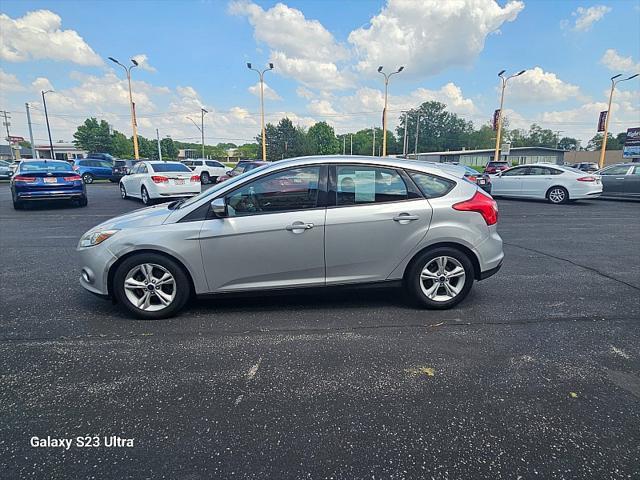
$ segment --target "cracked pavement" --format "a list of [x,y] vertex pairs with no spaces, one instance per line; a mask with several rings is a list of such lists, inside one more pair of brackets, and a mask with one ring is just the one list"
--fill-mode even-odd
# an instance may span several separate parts
[[[0,187],[2,265],[0,341],[2,368],[0,375],[0,470],[9,478],[151,478],[192,479],[227,478],[391,478],[395,479],[636,478],[640,475],[640,274],[640,202],[593,200],[558,206],[530,201],[500,200],[500,232],[505,242],[506,264],[496,276],[475,284],[470,296],[453,311],[414,310],[397,289],[350,289],[198,300],[177,318],[159,322],[131,321],[118,306],[91,296],[80,288],[74,250],[79,235],[104,219],[142,206],[137,202],[120,200],[115,184],[89,185],[89,208],[36,208],[21,212],[11,210],[8,185]],[[31,448],[30,437],[73,438],[86,435],[133,437],[134,447]]]

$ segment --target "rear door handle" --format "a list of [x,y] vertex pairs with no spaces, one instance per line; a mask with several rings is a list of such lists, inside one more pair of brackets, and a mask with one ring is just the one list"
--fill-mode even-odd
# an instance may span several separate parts
[[314,227],[314,223],[307,223],[299,221],[297,221],[285,227],[287,231],[290,231],[294,233],[301,233]]
[[402,213],[392,218],[394,221],[404,223],[409,223],[407,222],[418,220],[420,217],[416,215],[412,215],[407,213]]

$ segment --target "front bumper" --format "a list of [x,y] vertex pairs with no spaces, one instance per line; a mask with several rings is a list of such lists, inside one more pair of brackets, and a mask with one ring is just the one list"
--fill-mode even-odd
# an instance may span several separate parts
[[107,247],[98,245],[94,247],[80,248],[77,251],[79,256],[81,269],[80,284],[88,291],[99,296],[105,297],[110,295],[108,288],[108,273],[111,266],[116,262],[117,258]]

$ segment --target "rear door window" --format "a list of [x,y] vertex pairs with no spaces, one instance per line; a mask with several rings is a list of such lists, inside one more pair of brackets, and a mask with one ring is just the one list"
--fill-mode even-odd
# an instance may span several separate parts
[[405,200],[409,198],[407,186],[399,173],[393,169],[367,166],[336,166],[336,206],[392,202]]

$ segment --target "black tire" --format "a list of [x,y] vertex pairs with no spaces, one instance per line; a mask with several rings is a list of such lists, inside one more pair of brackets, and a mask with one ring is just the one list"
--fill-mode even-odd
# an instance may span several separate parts
[[[469,257],[461,251],[450,247],[439,247],[432,250],[429,250],[421,254],[412,261],[405,274],[404,283],[406,290],[419,307],[433,309],[446,309],[451,308],[461,302],[468,294],[473,284],[475,275],[473,263]],[[464,270],[465,277],[462,285],[458,285],[456,280],[452,278],[452,281],[456,281],[455,287],[462,287],[458,293],[449,300],[443,301],[429,298],[421,286],[422,282],[421,275],[426,266],[435,259],[441,257],[447,257],[455,259],[461,265]],[[436,282],[429,280],[432,284],[424,287],[428,290],[430,286],[435,286]],[[441,291],[440,287],[436,287],[436,294]],[[454,265],[450,263],[447,265]]]
[[24,207],[24,205],[22,201],[17,200],[13,200],[13,208],[16,210],[22,210]]
[[119,185],[120,190],[121,198],[126,200],[128,197],[125,186],[121,183]]
[[569,192],[564,187],[560,186],[555,186],[550,188],[547,192],[546,197],[549,203],[556,204],[566,204],[570,200],[569,196]]
[[147,190],[146,187],[142,186],[141,191],[141,197],[142,201],[146,206],[150,206],[153,205],[153,200],[150,198]]
[[201,182],[202,184],[206,184],[210,183],[211,179],[208,172],[202,172],[200,176]]
[[86,207],[88,204],[88,199],[87,197],[83,197],[77,201],[77,205],[80,207]]
[[210,177],[210,183],[214,184],[218,183],[217,182],[218,177],[217,176],[214,176]]
[[[189,299],[191,295],[191,290],[189,278],[180,265],[169,257],[154,253],[140,253],[127,258],[117,267],[113,279],[113,290],[116,300],[137,318],[148,320],[154,320],[172,317],[181,310]],[[160,265],[170,272],[175,281],[175,297],[171,304],[161,310],[153,311],[146,311],[131,303],[125,292],[124,283],[126,275],[135,267],[144,263]]]
[[86,184],[92,184],[94,181],[94,176],[90,173],[86,173],[82,175],[83,182]]

